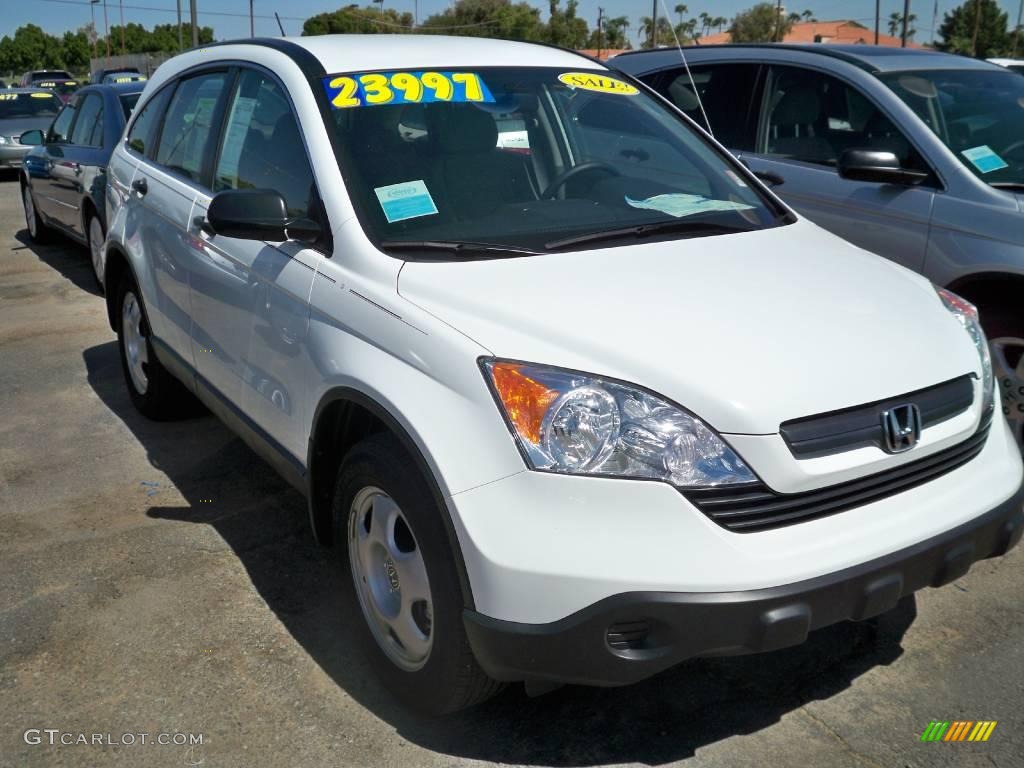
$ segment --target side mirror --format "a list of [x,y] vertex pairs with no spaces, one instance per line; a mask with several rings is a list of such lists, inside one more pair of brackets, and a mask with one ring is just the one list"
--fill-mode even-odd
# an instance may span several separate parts
[[888,151],[864,149],[847,149],[842,154],[838,163],[839,176],[847,180],[908,185],[917,184],[927,179],[930,175],[923,171],[901,167],[899,159],[893,152]]
[[293,239],[308,242],[315,240],[321,234],[321,228],[317,223],[307,219],[295,219],[289,216],[285,201],[281,195],[273,190],[257,189],[224,190],[213,197],[207,211],[204,229],[211,234],[241,239],[266,240],[277,242]]
[[38,129],[33,129],[23,132],[19,137],[19,142],[23,145],[29,145],[34,146],[44,144],[44,134],[42,130]]

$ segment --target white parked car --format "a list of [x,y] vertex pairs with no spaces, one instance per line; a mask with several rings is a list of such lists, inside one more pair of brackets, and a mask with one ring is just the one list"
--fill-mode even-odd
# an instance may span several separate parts
[[[543,46],[469,38],[355,36],[243,41],[188,52],[161,66],[148,85],[110,162],[105,273],[111,325],[119,337],[128,392],[144,415],[170,419],[195,394],[308,497],[312,530],[348,564],[374,664],[400,698],[429,712],[449,712],[483,699],[506,681],[525,681],[532,692],[563,682],[614,686],[640,680],[692,656],[771,650],[801,642],[818,626],[878,615],[921,587],[942,585],[1016,544],[1022,532],[1022,458],[993,399],[992,367],[974,307],[910,271],[852,246],[799,217],[687,118],[647,88],[574,53]],[[502,125],[524,134],[511,147],[498,144]]]

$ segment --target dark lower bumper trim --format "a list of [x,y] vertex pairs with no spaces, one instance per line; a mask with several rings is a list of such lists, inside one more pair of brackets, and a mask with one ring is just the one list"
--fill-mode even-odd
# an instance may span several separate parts
[[632,592],[611,596],[558,621],[540,625],[501,621],[467,610],[463,620],[476,658],[489,675],[500,680],[536,680],[595,685],[622,685],[637,682],[691,657],[763,652],[803,643],[809,631],[845,620],[863,620],[892,609],[901,598],[927,586],[939,587],[964,575],[975,561],[1002,555],[1019,542],[1024,530],[1024,485],[1010,499],[967,523],[897,552],[833,573],[784,586],[746,591],[710,593]]

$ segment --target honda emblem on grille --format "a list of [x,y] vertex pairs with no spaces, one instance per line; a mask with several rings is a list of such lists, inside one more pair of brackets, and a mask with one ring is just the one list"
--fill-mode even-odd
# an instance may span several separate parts
[[902,404],[883,412],[881,417],[883,430],[885,437],[885,449],[891,453],[898,453],[908,451],[916,445],[920,437],[921,427],[921,418],[919,408],[914,404]]

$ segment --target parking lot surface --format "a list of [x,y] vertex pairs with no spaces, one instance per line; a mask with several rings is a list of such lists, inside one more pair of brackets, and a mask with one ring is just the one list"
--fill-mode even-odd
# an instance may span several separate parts
[[[711,766],[1018,766],[1024,764],[1024,551],[1019,547],[1004,558],[980,563],[962,580],[940,590],[927,590],[880,620],[845,624],[815,633],[804,646],[769,655],[692,661],[646,683],[623,689],[566,688],[532,700],[517,685],[478,709],[442,720],[421,719],[402,710],[377,685],[355,640],[356,614],[330,552],[318,549],[307,528],[305,502],[210,415],[170,424],[148,422],[134,411],[123,386],[117,348],[83,248],[63,240],[44,247],[28,243],[16,179],[6,176],[0,186],[0,766],[459,766],[485,763],[564,766],[682,763]],[[919,738],[931,720],[994,720],[998,723],[987,743],[921,743]],[[73,744],[25,743],[30,728],[119,742],[125,734],[147,733],[147,744]],[[161,734],[202,736],[202,745],[151,743]]]

